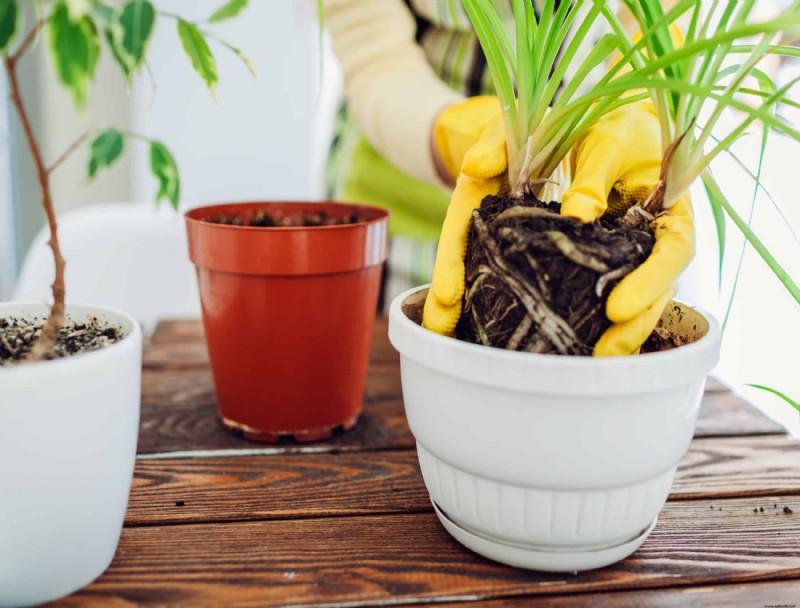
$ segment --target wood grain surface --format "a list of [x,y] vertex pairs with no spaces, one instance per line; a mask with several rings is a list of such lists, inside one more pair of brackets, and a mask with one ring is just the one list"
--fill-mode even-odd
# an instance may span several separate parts
[[[134,484],[126,521],[128,525],[238,521],[431,511],[430,502],[420,474],[415,450],[397,450],[364,454],[356,452],[300,454],[247,455],[235,457],[217,457],[139,460],[136,467]],[[743,496],[800,495],[800,442],[776,436],[751,438],[695,439],[678,469],[669,499],[714,499]]]
[[488,598],[500,596],[586,592],[602,590],[777,580],[800,576],[800,498],[773,496],[769,503],[792,506],[796,514],[752,513],[765,501],[758,499],[727,499],[710,509],[706,501],[668,502],[652,535],[633,556],[613,566],[576,575],[545,574],[502,566],[479,557],[450,538],[432,513],[252,522],[125,528],[118,553],[108,571],[79,595],[100,595],[130,602],[208,605],[210,597],[225,598],[226,605],[256,606],[303,605],[344,603],[348,606],[375,605],[386,601],[411,603],[439,598]]
[[746,584],[713,585],[685,588],[681,587],[675,588],[605,593],[592,593],[551,597],[529,597],[506,598],[495,600],[478,600],[468,604],[448,602],[436,605],[442,608],[510,608],[574,608],[578,607],[605,608],[696,608],[704,607],[725,608],[739,607],[746,608],[797,608],[800,604],[800,581],[777,582]]
[[800,605],[800,444],[718,382],[709,378],[695,437],[679,467],[668,502],[651,537],[633,556],[609,568],[572,575],[553,575],[506,567],[485,559],[462,547],[447,534],[431,510],[403,410],[398,357],[386,338],[386,318],[376,319],[363,416],[354,430],[320,443],[267,445],[248,442],[227,432],[218,420],[210,371],[200,323],[191,321],[163,322],[147,344],[144,359],[143,398],[139,452],[125,527],[113,564],[96,582],[53,606],[311,606],[344,607],[437,604],[453,608],[550,607],[593,606],[600,608],[734,606]]
[[[157,454],[197,450],[240,449],[257,449],[259,445],[234,436],[227,431],[218,420],[213,385],[200,323],[195,321],[161,322],[145,351],[143,377],[143,402],[139,448],[140,454]],[[376,321],[366,385],[364,413],[356,428],[348,434],[338,435],[330,441],[314,444],[322,451],[396,449],[413,447],[414,442],[406,424],[402,406],[402,392],[398,370],[400,359],[388,340],[386,319],[380,316]],[[696,429],[695,437],[784,434],[782,427],[753,408],[715,380],[709,378]],[[295,446],[283,446],[285,453],[296,451]]]

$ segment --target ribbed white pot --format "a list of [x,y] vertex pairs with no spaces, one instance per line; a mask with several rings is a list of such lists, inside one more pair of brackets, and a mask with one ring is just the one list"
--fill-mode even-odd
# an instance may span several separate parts
[[[88,314],[121,326],[126,338],[106,348],[58,360],[0,368],[0,606],[26,606],[50,601],[78,590],[99,576],[109,565],[115,553],[123,523],[134,466],[139,423],[142,337],[138,323],[128,315],[98,307],[69,305],[67,312],[74,319],[85,319]],[[44,304],[0,304],[0,318],[41,318],[48,312]]]
[[416,288],[394,299],[390,311],[389,338],[401,356],[402,390],[408,422],[415,437],[424,481],[442,523],[460,542],[483,555],[511,565],[549,571],[572,571],[601,567],[620,560],[635,551],[650,533],[669,492],[673,475],[692,438],[706,376],[719,359],[720,331],[717,322],[705,312],[673,301],[660,322],[695,341],[689,345],[659,353],[617,358],[570,357],[513,352],[470,344],[423,329],[413,318],[419,315],[427,288]]

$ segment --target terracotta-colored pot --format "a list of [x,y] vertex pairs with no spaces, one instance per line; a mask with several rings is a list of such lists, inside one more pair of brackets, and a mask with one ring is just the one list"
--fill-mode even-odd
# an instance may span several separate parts
[[[253,440],[276,441],[282,436],[292,435],[299,441],[312,441],[328,437],[336,427],[352,428],[361,410],[366,371],[383,261],[386,255],[388,212],[378,208],[329,202],[313,203],[278,202],[225,204],[193,209],[186,214],[190,258],[197,268],[204,325],[220,415],[225,426]],[[259,209],[282,215],[323,211],[336,218],[353,213],[367,220],[354,224],[314,227],[249,227],[210,223],[203,219],[226,214],[249,216]]]

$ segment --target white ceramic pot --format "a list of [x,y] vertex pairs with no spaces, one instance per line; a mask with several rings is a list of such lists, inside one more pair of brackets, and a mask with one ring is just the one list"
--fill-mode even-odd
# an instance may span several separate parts
[[[140,405],[142,333],[137,321],[126,315],[105,308],[70,305],[67,313],[74,319],[86,319],[87,313],[121,326],[126,338],[106,348],[58,360],[0,368],[0,606],[25,606],[46,602],[76,591],[98,577],[109,565],[115,553],[122,528],[135,461]],[[43,317],[48,312],[44,304],[0,304],[0,318],[20,318]]]
[[423,477],[441,522],[456,539],[480,554],[510,565],[548,571],[574,571],[601,567],[620,560],[635,551],[648,536],[667,497],[676,467],[692,439],[706,376],[719,359],[720,331],[717,322],[707,313],[673,301],[660,322],[696,341],[678,349],[632,357],[610,358],[571,357],[513,352],[466,343],[425,330],[418,323],[427,288],[416,288],[396,297],[390,308],[389,338],[401,356],[402,390],[408,422],[416,440]]

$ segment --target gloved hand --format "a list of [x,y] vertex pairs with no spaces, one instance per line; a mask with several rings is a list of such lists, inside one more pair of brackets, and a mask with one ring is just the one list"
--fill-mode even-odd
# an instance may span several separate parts
[[[573,182],[564,196],[561,213],[584,222],[593,221],[605,214],[619,216],[635,203],[643,200],[659,178],[662,153],[659,124],[653,107],[649,102],[638,102],[620,108],[599,119],[571,150]],[[677,278],[694,256],[694,228],[691,202],[686,194],[665,213],[651,222],[656,244],[647,260],[618,284],[609,295],[606,305],[606,314],[612,325],[600,338],[592,351],[595,356],[629,355],[635,353],[653,330],[666,305],[677,290]]]
[[501,108],[497,97],[472,97],[447,108],[437,118],[433,133],[434,144],[443,164],[452,177],[456,177],[456,183],[442,228],[433,272],[432,283],[426,299],[423,316],[423,327],[444,335],[453,335],[460,315],[465,284],[464,260],[472,211],[479,207],[484,197],[491,194],[498,194],[504,182],[507,165],[506,139]]

